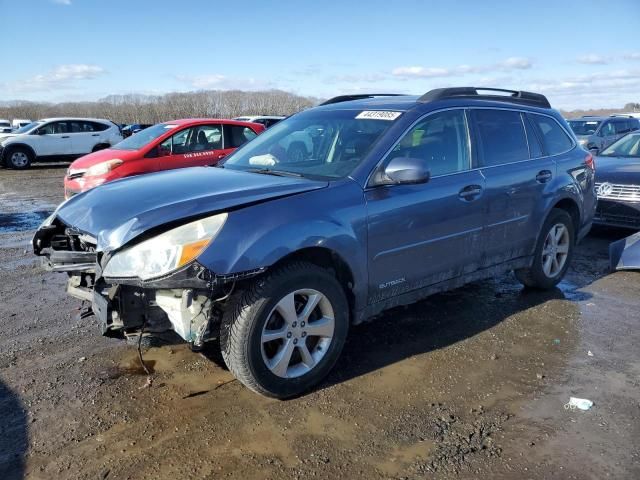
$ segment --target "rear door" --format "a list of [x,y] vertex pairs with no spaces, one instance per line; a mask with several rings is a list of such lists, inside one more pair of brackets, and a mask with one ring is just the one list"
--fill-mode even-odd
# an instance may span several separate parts
[[524,112],[506,109],[488,109],[472,109],[473,127],[478,149],[477,164],[486,180],[487,217],[483,237],[484,249],[483,266],[488,267],[530,254],[533,249],[539,226],[535,212],[541,202],[545,189],[553,179],[556,169],[553,159],[543,156],[541,145],[532,125],[528,124]]
[[485,204],[483,175],[477,170],[472,170],[466,116],[463,108],[429,114],[406,134],[387,157],[385,163],[398,156],[422,159],[431,171],[431,178],[426,184],[374,186],[365,191],[368,214],[368,245],[369,291],[372,302],[447,280],[476,270],[482,247],[481,241]]
[[68,123],[65,121],[54,121],[41,126],[37,129],[32,142],[35,148],[37,156],[49,156],[68,155],[72,153],[72,147]]
[[224,132],[224,143],[223,150],[216,155],[217,162],[221,160],[225,157],[244,144],[256,137],[257,133],[247,126],[226,124],[223,126]]
[[94,146],[99,143],[100,134],[96,131],[94,129],[92,122],[78,120],[68,122],[70,128],[69,133],[71,140],[72,153],[76,155],[83,155],[91,152]]
[[599,151],[601,151],[607,147],[611,144],[616,140],[616,131],[613,120],[606,120],[603,124],[598,134],[599,138]]

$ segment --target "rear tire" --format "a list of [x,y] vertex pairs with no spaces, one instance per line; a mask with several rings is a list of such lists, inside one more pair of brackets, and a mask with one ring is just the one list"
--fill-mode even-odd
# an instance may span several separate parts
[[32,152],[26,148],[22,147],[10,147],[6,153],[4,159],[5,165],[10,168],[20,170],[29,168],[34,159]]
[[515,270],[516,278],[527,287],[542,289],[550,289],[554,287],[561,281],[570,265],[575,244],[575,229],[572,218],[564,209],[553,209],[550,213],[541,230],[535,250],[532,267]]
[[340,355],[347,335],[349,323],[348,305],[343,288],[330,271],[307,262],[286,264],[255,280],[245,288],[238,291],[232,296],[223,316],[220,335],[221,350],[225,363],[238,380],[251,390],[266,396],[282,399],[297,396],[315,386],[328,374]]

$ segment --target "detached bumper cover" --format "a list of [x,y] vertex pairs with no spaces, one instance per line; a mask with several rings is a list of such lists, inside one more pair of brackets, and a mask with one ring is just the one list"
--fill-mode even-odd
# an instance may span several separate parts
[[640,232],[610,244],[609,249],[610,265],[612,271],[619,270],[640,270]]

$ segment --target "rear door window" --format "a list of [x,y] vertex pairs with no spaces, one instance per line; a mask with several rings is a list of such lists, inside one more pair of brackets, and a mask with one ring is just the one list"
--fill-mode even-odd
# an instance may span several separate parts
[[472,112],[478,145],[478,156],[479,166],[486,167],[506,164],[530,159],[525,131],[520,112],[507,110],[489,109],[474,109]]
[[239,147],[250,140],[256,137],[257,135],[254,131],[247,127],[239,125],[224,125],[224,148],[235,148]]
[[625,134],[631,131],[630,126],[628,121],[624,120],[619,120],[614,123],[614,128],[616,132],[616,134]]
[[600,136],[605,137],[615,135],[615,130],[611,121],[607,121],[602,127],[599,133]]
[[531,121],[537,128],[543,142],[544,148],[548,155],[556,155],[569,151],[573,146],[573,142],[569,136],[556,120],[547,116],[529,113],[527,115]]

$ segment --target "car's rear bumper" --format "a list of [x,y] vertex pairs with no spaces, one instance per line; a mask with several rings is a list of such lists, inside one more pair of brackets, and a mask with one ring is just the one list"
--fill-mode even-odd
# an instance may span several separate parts
[[618,201],[599,199],[597,204],[596,213],[594,219],[594,224],[599,225],[636,229],[640,229],[640,201],[636,202],[632,202]]

